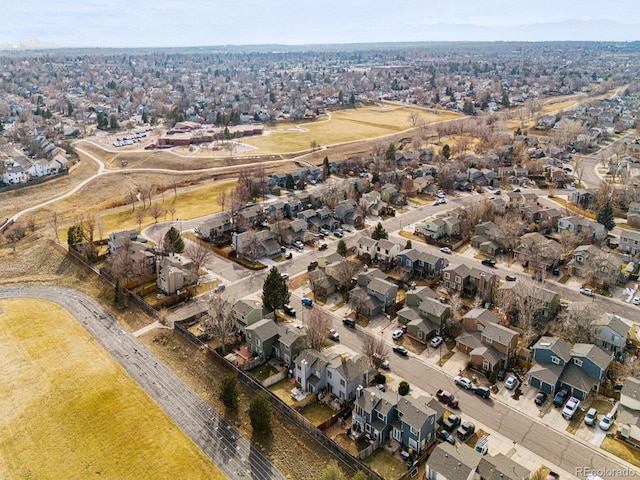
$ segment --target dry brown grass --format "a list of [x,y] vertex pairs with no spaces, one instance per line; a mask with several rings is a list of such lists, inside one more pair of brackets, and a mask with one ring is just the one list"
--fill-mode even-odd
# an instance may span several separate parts
[[[0,475],[4,478],[133,478],[148,479],[182,477],[187,470],[190,478],[226,478],[167,415],[91,337],[66,310],[50,302],[27,299],[0,300],[3,312],[0,316],[0,327],[3,332],[3,353],[0,357],[0,394],[3,400],[0,406],[0,442],[4,461],[0,463]],[[46,315],[33,314],[47,311]]]

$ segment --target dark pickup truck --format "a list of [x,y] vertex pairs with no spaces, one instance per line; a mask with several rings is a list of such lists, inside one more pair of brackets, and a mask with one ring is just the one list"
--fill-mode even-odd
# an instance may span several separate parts
[[454,395],[449,392],[442,389],[440,389],[435,393],[438,400],[444,403],[452,408],[458,408],[458,400],[454,396]]

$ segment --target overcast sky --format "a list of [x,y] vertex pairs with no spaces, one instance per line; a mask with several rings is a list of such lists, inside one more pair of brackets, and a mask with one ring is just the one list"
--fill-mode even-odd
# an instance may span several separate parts
[[[285,44],[336,43],[387,41],[414,41],[429,40],[429,25],[444,23],[490,26],[526,25],[574,20],[605,20],[628,24],[640,24],[640,9],[636,0],[534,0],[524,1],[500,0],[192,0],[2,0],[0,7],[0,45],[31,39],[73,47],[100,47],[185,46],[280,43]],[[496,29],[496,37],[511,35],[505,29]]]

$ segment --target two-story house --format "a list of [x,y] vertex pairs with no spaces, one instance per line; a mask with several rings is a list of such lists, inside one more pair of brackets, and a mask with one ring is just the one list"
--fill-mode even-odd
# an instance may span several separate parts
[[482,252],[492,256],[496,255],[504,250],[504,248],[500,242],[497,225],[494,222],[486,221],[477,224],[474,228],[475,235],[471,237],[470,242],[472,247],[478,249]]
[[[353,225],[356,212],[358,206],[356,201],[352,199],[347,199],[338,203],[334,209],[335,217],[340,223],[346,224]],[[379,193],[378,196],[379,199]]]
[[625,229],[621,229],[620,237],[620,241],[618,249],[621,251],[631,255],[636,255],[640,250],[640,232],[632,230]]
[[394,440],[407,448],[420,452],[431,445],[435,441],[437,426],[442,420],[444,410],[440,403],[432,397],[421,396],[415,399],[409,396],[402,397],[391,391],[382,392],[375,388],[363,388],[359,387],[357,391],[352,419],[352,430],[357,433],[364,434],[379,443]]
[[632,377],[627,377],[620,393],[620,398],[617,421],[618,427],[618,436],[635,446],[640,448],[640,380]]
[[524,289],[520,288],[519,282],[507,282],[499,286],[498,291],[505,292],[511,291],[513,295],[520,297],[521,296],[527,296],[527,298],[533,298],[540,307],[537,313],[537,318],[547,320],[555,317],[560,307],[560,295],[558,293],[537,285],[532,288]]
[[258,226],[264,219],[264,215],[263,210],[261,205],[255,204],[244,208],[237,212],[234,221],[236,227],[242,230],[249,230]]
[[622,260],[616,255],[604,251],[594,245],[591,244],[587,245],[581,245],[575,248],[571,255],[572,258],[567,265],[571,274],[578,277],[585,278],[589,270],[594,270],[586,267],[591,262],[596,262],[606,269],[610,269],[614,272],[622,272]]
[[360,274],[358,278],[358,286],[349,292],[350,303],[354,306],[358,313],[367,317],[371,317],[386,311],[390,307],[396,303],[398,286],[383,279],[385,275],[377,269],[373,269],[365,274]]
[[605,227],[601,224],[595,221],[578,215],[564,217],[559,219],[557,227],[559,232],[566,229],[567,230],[574,233],[584,233],[588,238],[592,239],[601,240],[605,238],[607,234]]
[[166,295],[174,295],[180,290],[195,285],[198,278],[198,273],[193,262],[185,260],[177,256],[163,256],[158,259],[156,267],[157,275],[157,288]]
[[306,349],[301,352],[295,361],[295,378],[301,389],[305,392],[320,392],[325,389],[343,402],[348,402],[355,399],[357,387],[366,383],[366,379],[374,377],[375,372],[371,371],[366,357],[359,354],[350,359],[345,354],[325,354],[314,350]]
[[406,269],[409,273],[408,278],[434,278],[441,274],[442,270],[450,263],[444,258],[414,249],[409,249],[401,252],[396,255],[396,268],[401,268]]
[[381,239],[376,243],[376,248],[375,257],[379,262],[389,264],[393,262],[400,251],[401,250],[400,245],[386,239]]
[[245,329],[246,341],[249,349],[256,357],[260,357],[266,359],[272,356],[289,364],[294,361],[300,352],[304,347],[306,340],[306,332],[304,328],[290,328],[285,324],[280,324],[269,318],[265,318],[249,325]]
[[474,308],[462,317],[464,332],[456,338],[456,345],[457,349],[470,355],[470,363],[478,369],[487,373],[507,365],[510,359],[514,358],[516,353],[519,335],[517,332],[499,324],[498,319],[492,312],[482,308]]
[[269,230],[263,230],[255,232],[251,231],[240,233],[232,233],[232,243],[238,256],[258,258],[265,257],[273,258],[281,254],[280,246],[276,240],[273,232]]
[[246,327],[266,318],[273,319],[275,313],[266,311],[260,301],[251,299],[241,299],[236,301],[231,309],[230,314],[235,322],[236,327],[242,332],[246,333]]
[[[407,334],[421,342],[425,343],[434,336],[440,333],[451,313],[449,306],[439,302],[437,295],[430,287],[419,287],[415,289],[407,291],[405,298],[405,306],[397,312],[399,323],[407,326]],[[438,307],[431,308],[431,303],[438,303]],[[439,312],[434,309],[440,308]]]
[[199,236],[213,242],[222,237],[231,233],[233,229],[233,224],[231,215],[226,212],[222,212],[197,227]]
[[497,283],[498,279],[497,275],[486,271],[475,268],[471,268],[464,264],[452,264],[443,270],[443,275],[445,287],[450,291],[455,292],[457,291],[466,296],[480,295],[481,299],[490,297]]
[[108,240],[108,253],[112,255],[116,254],[118,250],[126,246],[131,244],[131,242],[136,241],[138,237],[136,230],[123,230],[125,231],[114,232],[110,232]]
[[376,253],[377,249],[377,240],[371,239],[373,238],[362,236],[358,242],[357,250],[358,256],[366,261],[370,261],[370,260],[375,258]]
[[608,367],[612,356],[595,345],[578,343],[571,346],[563,340],[555,337],[542,336],[532,348],[535,363],[528,372],[529,382],[532,386],[552,395],[559,387],[566,386],[570,389],[571,395],[583,401],[591,391],[595,391],[607,378]]
[[590,326],[592,331],[593,338],[593,343],[601,347],[605,350],[617,353],[622,352],[626,345],[630,327],[619,315],[605,312],[596,319],[592,321]]
[[443,238],[446,234],[446,224],[443,218],[435,218],[415,225],[415,233],[424,235],[426,237],[436,240]]

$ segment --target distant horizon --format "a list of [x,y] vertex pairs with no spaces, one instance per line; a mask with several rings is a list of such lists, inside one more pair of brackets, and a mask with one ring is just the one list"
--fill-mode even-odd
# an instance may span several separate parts
[[132,3],[121,0],[60,0],[54,3],[43,0],[3,0],[3,28],[0,32],[0,46],[18,45],[34,38],[40,45],[54,45],[60,48],[179,48],[233,45],[285,45],[289,46],[452,41],[640,41],[640,10],[634,0],[612,0],[604,6],[597,0],[538,0],[516,5],[510,0],[482,0],[481,5],[465,0],[399,0],[392,4],[382,0],[308,0],[304,2],[289,0],[243,0],[237,4],[215,0],[184,0],[178,4],[165,0],[138,0]]

